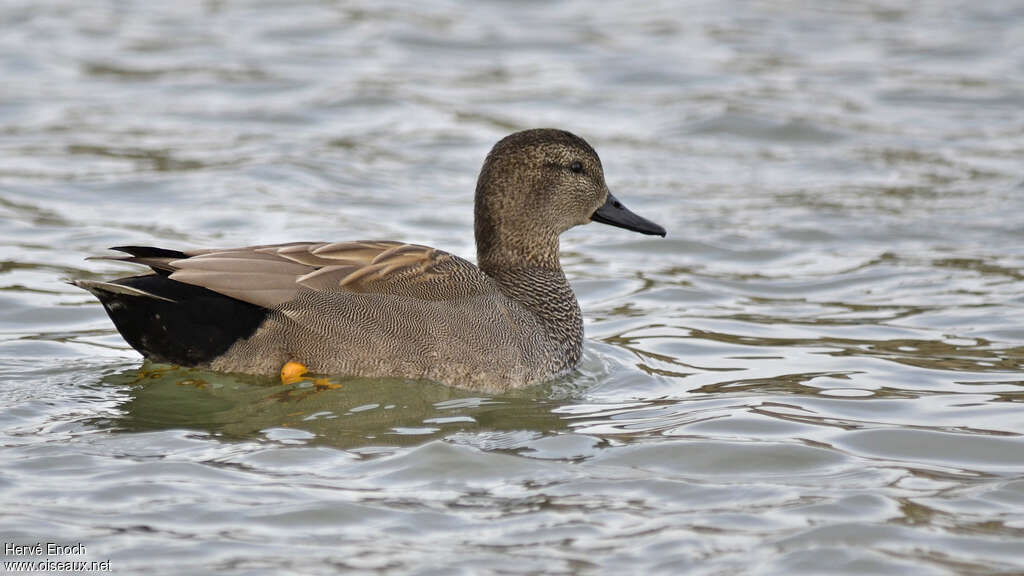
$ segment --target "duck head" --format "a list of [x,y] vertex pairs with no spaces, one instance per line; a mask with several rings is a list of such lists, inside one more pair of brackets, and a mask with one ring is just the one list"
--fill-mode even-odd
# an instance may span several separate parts
[[569,132],[553,129],[534,129],[514,133],[499,141],[487,156],[478,180],[475,199],[475,231],[479,262],[485,269],[489,266],[531,265],[558,268],[558,235],[574,226],[598,222],[645,234],[665,236],[666,232],[663,227],[630,211],[608,190],[599,156],[586,141]]

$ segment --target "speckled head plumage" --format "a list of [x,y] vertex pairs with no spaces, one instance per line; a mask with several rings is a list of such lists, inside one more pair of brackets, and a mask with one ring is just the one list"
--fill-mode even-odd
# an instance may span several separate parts
[[626,210],[609,191],[605,182],[602,163],[595,150],[583,139],[567,131],[555,129],[532,129],[512,134],[497,142],[487,156],[478,179],[475,200],[475,231],[479,263],[486,269],[521,265],[558,268],[558,236],[572,227],[598,221],[649,234],[665,235],[663,228]]

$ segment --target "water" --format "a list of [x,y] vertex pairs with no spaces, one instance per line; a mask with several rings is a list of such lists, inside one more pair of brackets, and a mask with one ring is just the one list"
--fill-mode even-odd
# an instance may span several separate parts
[[[1016,2],[699,2],[638,7],[592,3],[54,2],[0,4],[0,483],[0,541],[84,544],[85,554],[62,556],[5,555],[4,560],[108,560],[116,573],[332,574],[344,570],[384,573],[994,574],[1024,572],[1024,7]],[[563,236],[563,262],[587,316],[585,357],[576,375],[502,398],[405,381],[332,380],[333,389],[140,364],[93,299],[60,279],[113,277],[125,268],[82,259],[112,245],[225,246],[294,240],[398,238],[473,256],[471,194],[483,154],[505,133],[534,126],[560,126],[586,137],[602,155],[610,187],[629,207],[667,226],[665,241],[593,224]]]

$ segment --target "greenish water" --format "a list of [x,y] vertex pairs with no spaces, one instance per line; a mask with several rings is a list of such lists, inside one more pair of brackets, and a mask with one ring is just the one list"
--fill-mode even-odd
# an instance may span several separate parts
[[[0,4],[0,542],[85,544],[80,556],[3,555],[8,560],[109,560],[114,573],[189,574],[479,573],[796,574],[1018,574],[1024,571],[1024,39],[1024,7],[1011,3],[686,2],[634,6],[586,3],[54,2]],[[82,259],[114,245],[223,246],[303,240],[402,239],[472,256],[472,189],[488,147],[511,130],[560,126],[586,137],[600,152],[611,190],[630,207],[667,227],[664,241],[593,224],[563,236],[563,263],[583,306],[588,340],[578,372],[544,386],[498,398],[416,381],[333,379],[328,388],[147,365],[117,336],[98,303],[62,278],[111,278],[126,268]]]

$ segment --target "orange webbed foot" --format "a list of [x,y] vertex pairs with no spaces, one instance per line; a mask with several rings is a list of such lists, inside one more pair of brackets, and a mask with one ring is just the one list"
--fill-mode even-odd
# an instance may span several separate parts
[[304,365],[298,362],[292,361],[288,361],[282,368],[280,374],[281,383],[284,385],[293,384],[302,380],[304,375],[308,372],[308,368]]

